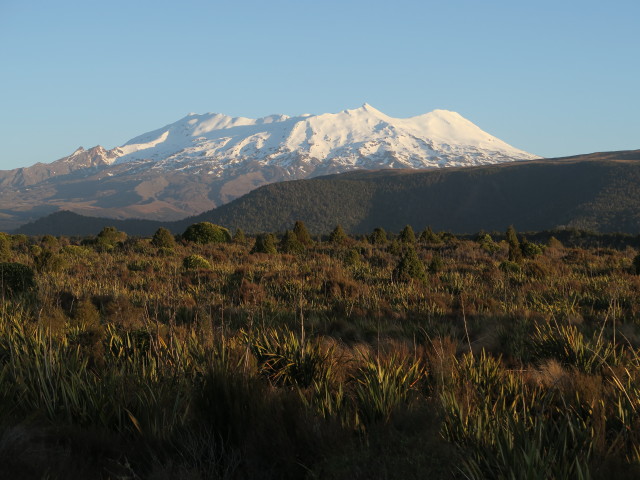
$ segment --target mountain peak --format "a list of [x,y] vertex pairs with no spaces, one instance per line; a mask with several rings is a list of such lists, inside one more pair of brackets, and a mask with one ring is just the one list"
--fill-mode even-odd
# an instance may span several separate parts
[[376,114],[380,114],[385,116],[387,116],[374,107],[369,104],[365,102],[361,107],[353,109],[347,109],[342,112],[349,114],[355,113],[356,114],[363,113]]
[[232,117],[217,113],[191,114],[177,122],[139,136],[117,148],[118,164],[134,160],[154,160],[170,168],[179,164],[210,165],[212,172],[219,172],[231,165],[237,166],[246,162],[257,162],[272,166],[289,166],[292,157],[304,157],[322,163],[339,161],[342,167],[378,168],[386,166],[401,166],[407,168],[419,168],[454,165],[458,166],[484,164],[517,159],[532,159],[537,157],[517,149],[488,134],[456,112],[440,109],[416,117],[406,118],[392,118],[365,102],[361,107],[332,114],[289,116],[276,114],[260,118]]
[[358,108],[317,115],[271,115],[260,118],[233,117],[218,113],[190,114],[172,123],[138,136],[120,146],[108,151],[99,146],[86,150],[81,147],[71,155],[52,163],[0,176],[0,204],[11,204],[19,189],[29,185],[29,202],[36,208],[50,200],[53,209],[60,207],[110,216],[166,219],[193,215],[228,202],[264,184],[363,169],[418,169],[474,166],[539,158],[511,146],[486,132],[454,111],[438,110],[412,118],[393,118],[365,103]]

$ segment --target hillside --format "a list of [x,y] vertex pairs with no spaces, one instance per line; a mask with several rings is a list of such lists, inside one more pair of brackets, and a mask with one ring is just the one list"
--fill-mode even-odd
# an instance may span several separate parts
[[[357,171],[305,180],[283,182],[262,187],[222,207],[176,222],[162,223],[178,234],[192,222],[207,221],[251,232],[286,230],[298,219],[303,220],[313,233],[327,233],[338,223],[351,233],[367,233],[377,226],[396,232],[408,223],[418,230],[430,224],[434,230],[447,230],[457,233],[470,233],[482,230],[502,230],[511,223],[521,230],[543,230],[557,228],[575,228],[605,232],[619,231],[634,234],[640,232],[640,150],[593,154],[559,159],[539,160],[478,167],[435,170],[397,170]],[[113,225],[132,234],[151,234],[161,223],[140,221],[91,220],[63,214],[56,214],[20,228],[21,233],[83,234],[95,233],[100,225]]]
[[85,215],[122,219],[141,218],[163,221],[181,219],[225,204],[263,185],[287,180],[302,179],[361,169],[402,168],[418,169],[483,165],[534,159],[538,157],[511,146],[486,132],[456,112],[437,110],[411,118],[393,118],[366,104],[360,108],[316,115],[303,114],[298,116],[274,115],[257,119],[233,117],[218,113],[190,114],[175,122],[138,136],[118,147],[108,150],[99,146],[86,150],[81,147],[72,154],[54,162],[0,172],[0,230],[11,229],[49,213],[66,210]]

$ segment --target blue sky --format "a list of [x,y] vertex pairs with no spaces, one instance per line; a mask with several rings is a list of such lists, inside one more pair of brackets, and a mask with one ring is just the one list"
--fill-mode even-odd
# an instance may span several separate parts
[[426,1],[323,0],[259,1],[56,1],[0,0],[0,170],[51,161],[71,153],[79,146],[117,146],[138,135],[175,121],[188,113],[218,112],[236,116],[258,117],[276,113],[294,114],[335,112],[367,102],[391,116],[408,117],[440,108],[457,111],[486,131],[519,148],[547,157],[640,147],[640,2],[634,1]]

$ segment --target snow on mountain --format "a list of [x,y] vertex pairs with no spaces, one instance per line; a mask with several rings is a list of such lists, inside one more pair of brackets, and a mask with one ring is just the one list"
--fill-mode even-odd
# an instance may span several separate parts
[[288,168],[324,164],[324,169],[345,170],[356,168],[375,168],[390,167],[421,168],[451,166],[468,166],[540,158],[509,145],[485,132],[457,113],[439,109],[413,118],[399,119],[388,116],[367,104],[359,108],[332,114],[289,116],[274,115],[258,119],[231,117],[221,114],[191,114],[172,124],[137,137],[111,151],[118,155],[117,164],[140,160],[152,160],[156,162],[155,168],[190,168],[207,166],[211,173],[220,173],[224,170],[249,162]]
[[275,115],[254,119],[212,113],[190,114],[174,123],[134,138],[123,145],[109,150],[97,146],[87,150],[80,148],[69,156],[50,163],[0,172],[0,228],[13,228],[19,224],[55,210],[68,210],[87,215],[117,218],[179,219],[220,206],[265,184],[360,169],[403,168],[428,168],[454,166],[469,166],[538,158],[513,147],[485,132],[455,112],[439,110],[411,118],[393,118],[366,104],[359,108],[318,115],[303,114],[294,117]]

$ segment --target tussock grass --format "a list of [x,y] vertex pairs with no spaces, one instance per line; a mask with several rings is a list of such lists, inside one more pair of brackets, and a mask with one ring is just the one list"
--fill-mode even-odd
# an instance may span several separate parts
[[[10,478],[53,478],[421,478],[638,478],[640,466],[640,279],[631,269],[634,250],[568,248],[556,244],[509,263],[507,243],[464,241],[440,235],[442,242],[415,242],[416,258],[427,266],[436,257],[439,264],[418,281],[393,275],[404,253],[401,242],[372,243],[349,238],[347,243],[316,242],[297,253],[249,254],[252,241],[215,245],[178,242],[170,248],[154,246],[149,239],[128,239],[107,249],[66,239],[30,239],[11,248],[7,262],[25,265],[21,272],[33,271],[33,282],[27,290],[5,289],[0,298],[0,474]],[[183,268],[183,259],[197,254],[211,268]]]

